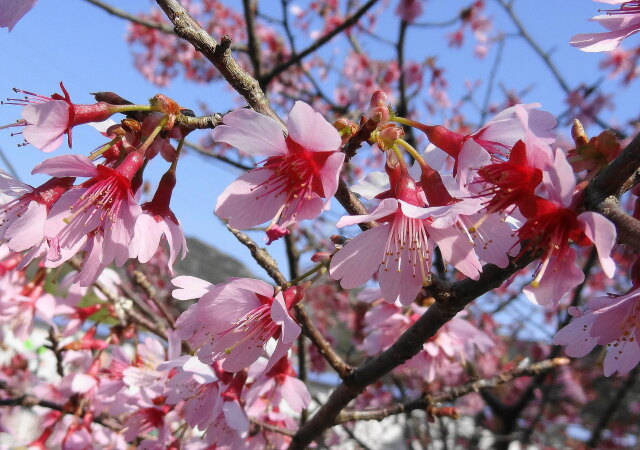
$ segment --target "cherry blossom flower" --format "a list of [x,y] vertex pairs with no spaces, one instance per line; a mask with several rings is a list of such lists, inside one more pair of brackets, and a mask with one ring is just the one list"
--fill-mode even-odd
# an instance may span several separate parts
[[415,126],[425,133],[433,144],[455,159],[454,173],[460,182],[464,183],[472,179],[472,175],[469,170],[481,168],[491,162],[491,155],[497,155],[506,156],[515,143],[520,140],[531,142],[535,139],[541,147],[555,142],[555,134],[551,131],[556,125],[556,119],[548,112],[537,110],[538,104],[518,104],[504,110],[491,119],[482,127],[472,134],[464,135],[451,131],[441,126],[429,126],[411,122]]
[[18,21],[29,11],[33,8],[37,0],[0,0],[0,28],[7,28],[10,32]]
[[264,281],[243,278],[240,278],[209,288],[200,299],[177,319],[177,330],[180,338],[189,341],[194,347],[198,347],[197,356],[202,362],[209,364],[215,361],[222,361],[222,369],[231,372],[236,372],[249,366],[263,354],[265,345],[270,338],[277,338],[277,344],[265,370],[269,370],[289,349],[300,333],[300,327],[292,317],[290,311],[293,306],[302,299],[303,290],[298,287],[291,287],[274,295],[274,288]]
[[619,5],[619,9],[606,10],[606,14],[596,16],[589,20],[597,22],[609,31],[600,33],[595,33],[579,34],[572,37],[569,44],[586,52],[590,52],[611,51],[618,47],[622,40],[640,31],[640,2],[636,1],[616,0],[595,0],[606,4]]
[[24,99],[9,99],[11,104],[24,105],[22,113],[23,120],[21,124],[26,125],[23,131],[23,136],[28,143],[45,152],[50,152],[58,148],[62,142],[62,135],[67,134],[69,147],[72,148],[72,128],[77,125],[95,122],[102,122],[118,111],[118,106],[100,102],[88,105],[75,104],[71,102],[69,94],[61,81],[60,86],[64,96],[56,93],[49,97],[22,90],[15,89],[16,92],[26,94]]
[[270,228],[282,230],[275,236],[271,236],[270,241],[284,234],[282,229],[300,220],[316,218],[337,189],[339,175],[345,155],[338,151],[341,141],[339,134],[322,116],[305,103],[297,101],[289,115],[287,126],[290,134],[285,138],[279,124],[273,119],[247,109],[235,111],[224,116],[224,124],[214,128],[213,139],[236,147],[246,154],[268,156],[263,166],[249,171],[227,187],[218,199],[215,212],[219,216],[228,220],[229,225],[234,228],[247,229],[271,220]]
[[157,250],[163,235],[166,239],[169,247],[168,267],[171,271],[178,254],[182,253],[182,260],[185,256],[187,251],[187,243],[181,225],[169,206],[172,192],[176,183],[175,172],[170,170],[163,175],[156,192],[152,200],[141,205],[142,212],[138,217],[135,224],[131,255],[133,257],[137,256],[140,263],[146,263],[153,257]]
[[597,345],[605,346],[604,371],[605,376],[609,376],[617,372],[622,375],[626,374],[640,362],[640,289],[636,288],[624,295],[611,295],[593,298],[588,302],[586,310],[582,311],[576,308],[571,308],[569,312],[575,318],[570,323],[559,331],[554,338],[553,344],[565,346],[565,352],[571,357],[581,357],[586,355]]
[[[306,386],[302,381],[297,378],[287,355],[285,355],[268,371],[264,372],[263,376],[257,378],[251,386],[246,395],[246,400],[248,405],[253,405],[259,408],[256,412],[260,412],[261,407],[257,400],[261,399],[265,400],[266,404],[272,407],[278,408],[283,401],[295,412],[299,413],[311,403],[311,397]],[[249,407],[248,413],[252,414],[252,409]]]
[[143,165],[143,158],[138,152],[132,152],[115,169],[102,165],[94,166],[88,158],[66,155],[47,160],[35,169],[34,173],[46,173],[50,175],[69,174],[81,176],[92,176],[89,180],[62,195],[52,208],[45,229],[46,235],[51,237],[53,243],[46,265],[56,267],[73,256],[87,244],[87,255],[82,269],[75,280],[84,286],[91,284],[97,277],[102,269],[113,262],[120,266],[129,258],[135,221],[141,212],[141,208],[134,199],[131,187],[131,179]]
[[[19,184],[26,193],[5,203],[0,206],[0,240],[5,240],[12,251],[19,252],[26,250],[41,243],[45,236],[45,224],[49,210],[52,206],[72,185],[76,178],[70,177],[53,178],[36,188],[13,180],[11,184]],[[2,171],[5,182],[9,176]],[[2,186],[1,191],[6,191]]]
[[423,0],[400,0],[396,9],[395,12],[402,20],[406,22],[411,23],[422,13],[422,4]]
[[528,220],[517,232],[522,247],[521,254],[526,251],[543,252],[539,262],[533,263],[538,265],[534,281],[523,292],[532,302],[546,305],[557,304],[564,295],[584,280],[584,273],[576,266],[576,253],[570,246],[571,241],[579,245],[595,244],[604,273],[611,279],[615,271],[615,264],[610,255],[616,239],[616,231],[614,225],[602,215],[592,212],[585,212],[578,214],[572,206],[576,187],[575,176],[562,150],[557,149],[553,166],[544,175],[543,182],[547,198],[536,197],[530,211],[522,211]]
[[452,264],[464,274],[472,278],[478,278],[481,269],[481,265],[470,241],[455,228],[435,228],[426,217],[449,210],[449,207],[425,208],[414,181],[398,163],[397,169],[391,169],[387,166],[393,198],[385,198],[374,211],[366,215],[345,216],[338,221],[337,226],[341,227],[374,220],[384,223],[360,234],[350,241],[335,254],[330,265],[330,273],[333,278],[341,281],[341,287],[348,289],[362,285],[376,273],[384,299],[391,303],[398,301],[405,306],[413,302],[430,272],[432,255],[436,242],[439,246],[444,259]]

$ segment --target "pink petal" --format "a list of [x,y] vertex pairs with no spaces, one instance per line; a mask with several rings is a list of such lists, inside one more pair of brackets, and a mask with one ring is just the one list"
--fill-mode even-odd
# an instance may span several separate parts
[[28,206],[27,210],[5,231],[4,238],[8,241],[8,246],[12,251],[19,252],[26,250],[40,243],[44,237],[45,222],[47,218],[47,210],[46,206],[40,204],[35,201],[31,201]]
[[482,266],[474,250],[474,246],[467,236],[460,233],[455,227],[444,229],[430,227],[428,230],[429,235],[437,242],[442,254],[443,259],[465,275],[473,279],[478,279],[479,275],[482,270]]
[[617,346],[612,346],[607,349],[607,353],[604,360],[604,375],[608,377],[617,372],[621,375],[624,375],[631,371],[640,361],[640,347],[636,338],[634,341],[629,341],[619,342]]
[[341,280],[340,285],[347,290],[361,285],[368,281],[378,269],[382,262],[386,243],[389,238],[390,226],[388,223],[363,232],[350,241],[333,256],[330,267],[330,274],[333,279],[337,280]]
[[246,278],[235,278],[226,283],[227,286],[248,291],[247,295],[250,295],[254,293],[267,297],[272,297],[274,293],[274,289],[272,285],[268,283],[261,280]]
[[380,218],[385,217],[397,211],[399,204],[397,200],[392,198],[382,200],[375,210],[369,214],[363,215],[358,215],[344,216],[337,222],[336,226],[339,228],[364,222],[376,220]]
[[423,285],[423,271],[425,275],[429,273],[429,264],[425,260],[423,263],[424,267],[420,268],[420,263],[414,266],[415,253],[411,254],[409,250],[405,247],[399,256],[394,256],[400,263],[387,267],[381,265],[378,271],[378,279],[382,295],[386,302],[393,303],[398,301],[403,305],[410,305],[415,299]]
[[631,35],[637,33],[640,29],[631,27],[629,28],[624,28],[613,31],[600,33],[595,33],[579,34],[572,36],[569,44],[585,52],[592,52],[611,51],[618,47],[622,40]]
[[320,175],[322,182],[325,199],[333,196],[337,189],[341,170],[345,155],[344,153],[337,152],[329,157],[320,171]]
[[548,199],[556,202],[561,205],[566,207],[570,205],[575,189],[575,174],[564,153],[559,147],[555,153],[555,158],[552,167],[543,172],[543,182],[547,190]]
[[584,280],[584,274],[575,264],[576,258],[576,254],[574,250],[570,248],[563,259],[552,256],[537,288],[530,285],[522,291],[528,299],[534,303],[549,306],[555,306],[565,294],[578,285]]
[[31,173],[36,174],[40,173],[49,175],[53,177],[92,177],[97,175],[97,168],[90,159],[82,155],[62,155],[56,157],[50,158],[35,166]]
[[276,156],[286,154],[287,149],[282,128],[275,120],[249,109],[240,109],[225,115],[223,119],[224,124],[214,128],[212,136],[215,141],[226,143],[249,155],[260,156]]
[[97,380],[93,377],[89,375],[79,373],[74,375],[71,384],[71,391],[77,393],[85,393],[97,385]]
[[179,276],[172,279],[172,283],[177,289],[172,290],[172,296],[178,300],[185,300],[199,298],[208,292],[213,286],[211,283],[192,276]]
[[301,328],[289,314],[286,308],[282,294],[278,294],[273,301],[271,309],[271,317],[274,322],[281,327],[281,332],[276,347],[269,360],[269,362],[265,368],[265,371],[269,371],[273,366],[277,362],[287,353],[301,332]]
[[580,214],[577,218],[584,226],[584,231],[587,237],[593,242],[596,247],[602,268],[607,277],[612,278],[615,272],[616,267],[614,262],[610,255],[616,240],[616,229],[612,222],[611,222],[603,216],[594,212],[585,212]]
[[65,101],[59,100],[51,100],[42,103],[30,104],[24,107],[22,114],[23,118],[31,125],[26,126],[23,132],[24,139],[37,148],[45,152],[49,152],[54,150],[59,147],[62,141],[62,136],[66,132],[69,125],[69,106]]
[[311,396],[304,382],[294,377],[286,377],[285,381],[282,386],[283,396],[284,399],[289,406],[294,412],[299,413],[311,403]]
[[289,137],[309,151],[329,151],[338,150],[341,145],[341,139],[338,132],[321,114],[317,112],[309,105],[301,101],[296,101],[288,117],[287,126],[289,133]]
[[261,224],[274,218],[286,200],[284,195],[279,196],[267,193],[269,189],[260,185],[267,181],[273,174],[269,169],[254,169],[241,176],[226,188],[218,198],[215,213],[220,217],[228,220],[229,226],[240,229],[247,229]]
[[37,0],[0,0],[0,28],[7,27],[10,32],[19,20],[34,6]]
[[135,223],[134,237],[131,244],[132,248],[131,257],[137,257],[142,264],[147,263],[154,255],[158,249],[161,239],[166,230],[163,221],[158,222],[154,217],[143,211],[137,219]]
[[249,424],[248,418],[246,414],[237,401],[225,401],[223,407],[224,416],[226,420],[228,425],[239,433],[244,434],[248,432]]
[[594,348],[597,343],[597,339],[590,336],[590,331],[593,320],[593,315],[588,313],[578,318],[575,318],[566,326],[559,331],[553,339],[553,344],[565,346],[565,351],[567,355],[574,357],[582,357],[588,354]]

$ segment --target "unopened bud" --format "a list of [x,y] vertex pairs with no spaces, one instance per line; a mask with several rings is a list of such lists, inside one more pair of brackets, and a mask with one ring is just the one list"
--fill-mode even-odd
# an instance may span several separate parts
[[128,118],[126,118],[121,121],[122,125],[123,128],[128,132],[137,133],[135,134],[140,133],[140,132],[142,128],[142,124],[138,121],[134,119]]
[[403,129],[397,126],[389,124],[380,131],[377,136],[377,143],[379,147],[383,150],[391,149],[395,143],[396,140],[402,138],[405,134]]
[[372,95],[370,102],[370,108],[373,109],[380,107],[385,107],[388,103],[388,95],[385,91],[381,90],[376,90]]
[[575,119],[571,128],[571,135],[574,141],[577,146],[584,145],[588,143],[588,138],[586,134],[583,126],[578,119]]

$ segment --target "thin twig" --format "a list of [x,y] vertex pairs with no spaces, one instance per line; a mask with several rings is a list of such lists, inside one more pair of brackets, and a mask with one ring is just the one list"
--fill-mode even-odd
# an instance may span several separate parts
[[272,118],[284,126],[283,122],[271,107],[269,101],[256,80],[239,65],[230,52],[231,39],[227,36],[222,36],[220,43],[212,37],[197,23],[177,0],[155,0],[173,24],[176,34],[190,43],[208,59],[218,70],[234,90],[240,94],[254,110]]
[[227,229],[235,236],[238,241],[248,248],[255,261],[263,268],[276,284],[281,285],[285,285],[287,281],[279,269],[277,263],[269,253],[265,249],[260,247],[246,234],[227,225]]
[[[542,60],[565,93],[569,94],[572,90],[568,83],[553,62],[548,53],[544,51],[528,32],[514,11],[511,3],[508,3],[503,0],[496,0],[504,9],[517,29],[522,38],[527,42],[532,49]],[[600,126],[603,128],[616,130],[598,117],[583,110],[582,112],[586,114]]]
[[222,155],[216,154],[202,146],[194,143],[190,141],[185,141],[184,145],[197,152],[205,156],[213,158],[237,168],[242,170],[247,171],[253,168],[245,165],[226,157]]
[[261,86],[267,86],[273,79],[292,66],[296,64],[307,56],[313,53],[336,36],[348,28],[356,24],[361,17],[372,7],[376,4],[378,0],[369,0],[353,14],[346,19],[339,25],[318,39],[312,44],[297,54],[292,55],[290,59],[274,68],[260,79]]
[[302,305],[298,304],[295,308],[297,318],[301,325],[304,333],[313,343],[317,348],[318,351],[338,374],[343,379],[349,376],[354,371],[353,367],[346,363],[335,351],[330,344],[319,331],[315,326],[307,314]]
[[535,363],[522,368],[516,368],[496,376],[490,378],[472,381],[456,387],[450,388],[439,394],[425,396],[403,403],[396,404],[391,406],[371,410],[361,411],[344,411],[340,413],[336,419],[336,423],[341,423],[349,421],[364,420],[381,420],[389,416],[417,410],[425,410],[428,406],[443,403],[450,402],[456,399],[472,392],[478,392],[482,389],[494,387],[507,383],[517,378],[525,376],[530,376],[546,372],[560,366],[566,365],[571,361],[567,358],[554,358]]
[[160,31],[167,34],[175,35],[173,28],[171,25],[164,23],[148,20],[129,13],[99,0],[85,0],[88,2],[102,9],[109,14],[122,18],[134,23],[153,29]]
[[596,448],[600,440],[602,433],[613,418],[616,411],[622,404],[622,401],[627,394],[631,391],[637,379],[640,372],[640,366],[636,366],[629,374],[626,380],[618,389],[612,397],[610,402],[604,411],[592,432],[590,439],[587,443],[587,447]]
[[253,74],[256,79],[260,79],[261,73],[261,65],[260,42],[256,34],[255,25],[255,18],[257,6],[256,0],[243,0],[243,8],[248,40],[248,55],[253,68]]

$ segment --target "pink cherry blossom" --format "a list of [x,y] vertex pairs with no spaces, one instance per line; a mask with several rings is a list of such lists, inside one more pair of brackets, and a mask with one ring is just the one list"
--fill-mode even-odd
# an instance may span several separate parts
[[0,206],[0,240],[5,240],[12,251],[19,252],[26,250],[41,243],[45,237],[45,224],[49,210],[52,206],[72,185],[76,178],[70,177],[63,178],[53,178],[36,188],[20,183],[27,193]]
[[209,364],[215,361],[222,361],[222,368],[227,371],[236,372],[249,366],[263,354],[265,345],[270,338],[277,338],[277,344],[265,370],[269,370],[290,348],[300,332],[300,327],[292,317],[290,310],[302,297],[302,290],[296,286],[275,294],[272,286],[260,280],[238,278],[211,288],[193,305],[177,319],[177,329],[180,337],[198,348],[197,355],[202,362]]
[[56,93],[49,97],[22,90],[15,89],[16,92],[26,94],[24,99],[9,99],[9,104],[24,105],[22,113],[24,129],[23,136],[28,143],[45,152],[51,152],[60,146],[64,134],[68,135],[68,146],[72,148],[72,128],[77,125],[104,121],[117,111],[117,106],[101,102],[89,105],[72,104],[69,94],[61,82],[60,86],[64,96]]
[[405,173],[396,174],[396,169],[389,169],[392,191],[398,198],[385,198],[374,211],[367,215],[343,216],[336,225],[340,227],[375,220],[384,223],[358,235],[341,248],[333,257],[330,267],[330,273],[333,278],[341,281],[341,286],[347,290],[364,284],[376,273],[384,299],[391,303],[398,301],[405,306],[413,302],[430,272],[433,251],[437,243],[445,259],[470,278],[477,278],[481,269],[481,265],[473,249],[473,243],[456,228],[435,228],[427,218],[434,213],[448,210],[449,207],[425,208],[414,181]]
[[33,8],[37,0],[0,0],[0,28],[6,27],[10,32],[18,21],[29,11]]
[[410,23],[414,21],[422,12],[422,4],[423,0],[400,0],[396,9],[395,12],[403,21]]
[[529,143],[544,147],[554,142],[555,134],[551,131],[556,125],[557,121],[550,113],[536,109],[540,104],[518,104],[504,110],[488,121],[485,125],[475,132],[469,135],[464,135],[453,132],[441,126],[428,126],[416,123],[411,124],[424,132],[433,144],[455,159],[454,173],[461,184],[471,181],[473,177],[472,171],[491,163],[491,155],[506,156],[515,143],[520,140],[525,140]]
[[55,267],[66,261],[86,246],[87,253],[83,267],[75,280],[84,286],[91,284],[97,277],[103,268],[113,262],[120,266],[129,258],[135,221],[141,212],[141,208],[134,199],[131,187],[131,180],[143,164],[143,158],[138,152],[132,152],[115,169],[102,165],[95,166],[86,158],[71,158],[66,155],[46,161],[37,168],[37,172],[47,173],[54,176],[61,173],[84,174],[92,177],[81,185],[63,194],[50,211],[50,216],[45,227],[45,232],[52,242],[47,262],[48,266]]
[[609,376],[617,372],[622,375],[626,374],[640,362],[640,289],[637,288],[624,295],[611,295],[594,298],[588,302],[586,310],[582,311],[576,308],[571,308],[570,312],[574,319],[557,333],[553,340],[553,344],[565,346],[565,350],[568,355],[574,357],[581,357],[586,355],[597,345],[605,346],[604,371],[605,376]]
[[[289,135],[285,138],[281,127],[275,120],[247,109],[231,112],[224,117],[224,124],[214,128],[213,139],[236,147],[247,155],[268,156],[263,166],[249,171],[227,187],[218,199],[215,212],[219,216],[228,220],[229,225],[234,228],[247,229],[271,220],[270,228],[282,229],[300,220],[316,218],[337,189],[339,175],[345,155],[337,150],[341,143],[340,135],[322,116],[305,103],[297,101],[290,113],[287,124]],[[282,236],[282,231],[273,237]]]
[[556,305],[564,295],[584,280],[584,273],[576,266],[576,252],[570,246],[570,240],[582,246],[592,244],[596,247],[602,268],[607,277],[611,278],[615,272],[615,264],[610,255],[616,239],[615,226],[602,215],[592,212],[584,212],[579,214],[572,208],[576,187],[575,175],[562,150],[557,148],[553,166],[543,175],[543,183],[547,198],[536,197],[531,211],[522,211],[528,220],[517,232],[522,245],[522,251],[542,251],[542,256],[537,264],[536,275],[533,282],[523,291],[528,298],[535,303],[547,305]]
[[[269,370],[255,380],[246,394],[246,400],[248,405],[254,405],[260,408],[257,399],[264,399],[268,405],[274,408],[278,408],[283,400],[294,412],[299,413],[311,403],[311,397],[306,386],[302,381],[297,378],[287,355],[285,355]],[[248,413],[252,413],[251,407]]]
[[147,263],[156,252],[163,236],[166,238],[169,248],[168,266],[171,271],[178,254],[182,253],[182,260],[185,256],[187,251],[186,240],[179,221],[169,206],[172,192],[176,182],[175,173],[170,170],[163,175],[156,192],[152,200],[141,205],[142,213],[138,216],[135,225],[131,256],[137,256],[141,263]]
[[595,33],[579,34],[572,37],[570,41],[571,45],[578,48],[583,51],[590,52],[611,51],[618,47],[622,40],[640,31],[640,2],[636,1],[616,0],[594,0],[603,3],[615,5],[620,5],[618,9],[606,10],[606,14],[595,16],[590,20],[598,23],[609,31],[600,33]]

